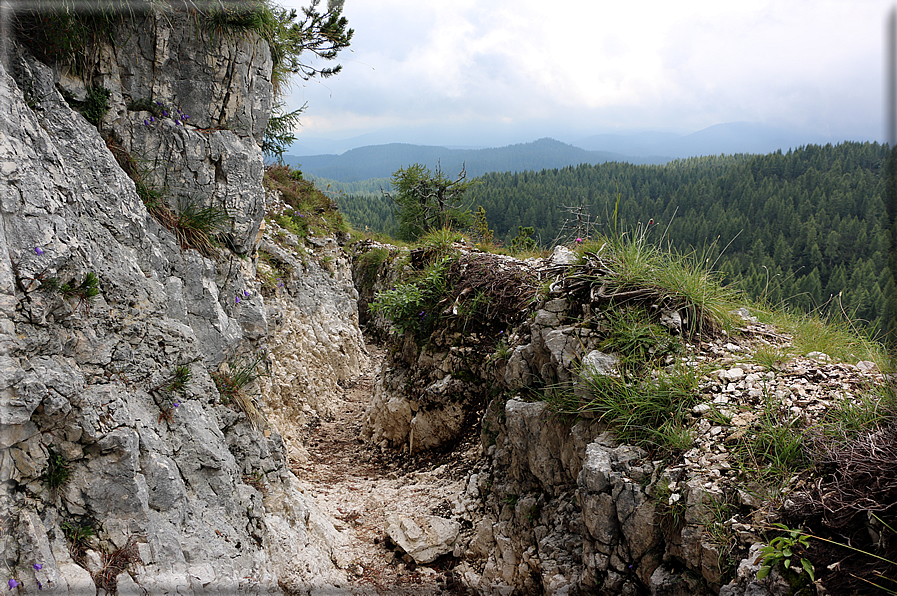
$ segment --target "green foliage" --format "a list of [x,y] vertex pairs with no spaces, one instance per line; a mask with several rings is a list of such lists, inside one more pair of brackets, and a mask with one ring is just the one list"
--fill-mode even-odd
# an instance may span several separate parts
[[186,395],[186,386],[190,381],[192,373],[190,367],[185,365],[181,365],[176,367],[168,381],[163,385],[162,390],[164,391],[178,393],[182,395]]
[[693,254],[684,256],[662,250],[650,242],[644,233],[623,234],[615,239],[595,241],[600,248],[594,252],[584,252],[584,261],[576,278],[587,280],[598,290],[598,295],[618,304],[636,302],[679,313],[682,320],[683,331],[688,334],[709,333],[735,327],[735,316],[731,312],[744,301],[733,288],[722,285],[719,276],[707,271],[705,259],[696,258]]
[[807,437],[799,421],[791,417],[785,405],[781,403],[767,390],[764,399],[764,407],[753,427],[752,432],[740,438],[732,450],[744,470],[759,471],[761,476],[774,483],[787,481],[794,472],[805,470],[813,464],[807,455]]
[[417,244],[421,247],[429,250],[430,254],[429,259],[433,260],[453,254],[455,250],[452,245],[464,241],[464,235],[452,229],[443,227],[431,230],[419,238]]
[[229,221],[228,213],[224,208],[211,205],[207,206],[202,205],[199,199],[187,197],[180,197],[178,204],[178,208],[174,216],[173,231],[179,243],[183,249],[195,249],[207,258],[216,255],[216,247],[212,239],[220,233],[224,232]]
[[612,310],[605,311],[604,314],[609,324],[608,335],[599,348],[604,351],[616,353],[620,358],[623,370],[638,371],[651,363],[681,351],[681,343],[664,327],[652,321],[647,311],[642,308],[624,308],[619,312]]
[[95,534],[94,527],[90,524],[80,524],[64,521],[61,525],[64,535],[73,549],[82,549],[87,547],[89,541]]
[[[763,155],[715,156],[676,160],[663,165],[637,165],[625,163],[587,164],[533,171],[514,166],[478,176],[479,184],[468,191],[470,202],[482,206],[496,238],[507,245],[523,224],[535,227],[534,238],[558,238],[565,223],[565,206],[586,204],[583,221],[600,222],[587,237],[614,236],[612,215],[616,209],[618,228],[642,223],[649,243],[661,244],[700,263],[727,285],[738,288],[754,300],[762,297],[766,305],[793,307],[797,313],[821,307],[855,321],[874,335],[885,330],[888,300],[897,290],[887,265],[889,245],[882,173],[887,155],[887,147],[874,143],[844,143],[833,146],[808,145],[786,153]],[[391,224],[383,206],[375,204],[361,193],[343,198],[354,225],[389,232]]]
[[42,285],[42,289],[52,292],[56,292],[60,294],[65,298],[77,298],[80,303],[85,303],[93,300],[99,296],[99,281],[96,275],[92,272],[87,272],[79,283],[74,278],[61,284],[58,278],[53,277],[43,280]]
[[69,480],[71,476],[71,470],[70,465],[63,455],[55,450],[55,446],[49,445],[47,448],[47,465],[41,477],[44,484],[52,491],[56,491],[65,485]]
[[263,427],[265,422],[264,414],[257,402],[255,395],[247,391],[247,388],[261,376],[259,369],[264,359],[264,355],[259,355],[246,359],[239,359],[229,362],[218,371],[210,374],[219,392],[222,402],[226,405],[232,405],[244,413],[252,426],[258,429]]
[[535,228],[531,226],[518,226],[518,234],[510,242],[509,247],[512,253],[517,254],[531,252],[535,251],[538,247],[537,243],[532,237],[535,232]]
[[761,556],[759,560],[761,566],[757,574],[757,579],[764,579],[775,566],[780,566],[785,570],[800,574],[802,569],[809,576],[810,582],[815,582],[815,570],[811,562],[806,558],[800,556],[799,550],[805,550],[809,545],[809,537],[800,530],[789,528],[783,524],[777,523],[775,526],[785,533],[770,540],[769,544],[760,549]]
[[316,188],[312,182],[304,179],[301,172],[282,165],[267,167],[263,180],[264,185],[270,190],[279,192],[285,203],[292,209],[277,217],[277,222],[282,226],[302,239],[308,236],[327,236],[342,233],[348,230],[335,202],[325,194]]
[[396,286],[395,288],[378,293],[371,305],[372,309],[390,319],[401,334],[411,330],[418,338],[428,335],[439,316],[437,305],[445,296],[449,289],[446,276],[447,271],[452,262],[452,258],[443,258],[427,266],[416,279]]
[[85,100],[81,101],[77,101],[69,95],[63,94],[68,104],[79,111],[92,125],[98,127],[103,117],[108,111],[110,107],[109,102],[112,92],[104,87],[94,85],[87,88]]
[[553,387],[540,394],[540,398],[547,403],[552,410],[560,414],[578,416],[586,414],[595,415],[612,427],[621,442],[631,444],[658,448],[668,453],[689,448],[693,442],[688,426],[689,412],[699,399],[698,387],[702,371],[686,366],[676,366],[667,370],[655,370],[634,381],[627,381],[619,377],[601,374],[594,374],[587,369],[581,372],[588,397],[582,398],[567,387]]
[[294,131],[299,122],[300,116],[304,111],[306,106],[288,112],[284,111],[285,104],[279,101],[274,104],[264,135],[261,148],[264,154],[275,159],[278,164],[283,165],[283,155],[296,139]]
[[479,206],[474,216],[474,220],[472,228],[472,233],[481,249],[488,251],[494,246],[494,233],[489,227],[484,208]]
[[469,226],[471,219],[470,211],[466,206],[465,193],[475,182],[466,180],[466,172],[462,169],[456,180],[447,179],[438,166],[433,173],[426,167],[420,164],[413,165],[397,170],[392,177],[393,194],[384,192],[394,203],[394,212],[398,225],[398,235],[401,240],[413,241],[433,230],[442,228],[451,229],[463,229]]

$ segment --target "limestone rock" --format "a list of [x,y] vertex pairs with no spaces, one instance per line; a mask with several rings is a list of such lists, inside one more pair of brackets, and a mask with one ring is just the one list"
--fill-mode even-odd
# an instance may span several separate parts
[[456,521],[428,515],[408,515],[400,513],[391,513],[387,515],[385,530],[389,537],[419,564],[426,564],[445,554],[452,552],[460,530],[460,524]]

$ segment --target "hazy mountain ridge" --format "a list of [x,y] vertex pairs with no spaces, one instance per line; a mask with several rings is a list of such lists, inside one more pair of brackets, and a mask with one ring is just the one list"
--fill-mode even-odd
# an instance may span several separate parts
[[536,171],[574,165],[624,162],[638,165],[661,164],[676,159],[698,156],[728,154],[767,154],[779,150],[786,151],[811,144],[823,145],[834,140],[823,135],[794,131],[756,123],[740,122],[716,125],[688,135],[652,131],[623,134],[602,134],[587,137],[568,143],[551,138],[493,148],[463,149],[406,143],[393,143],[356,147],[339,154],[333,153],[301,156],[289,155],[283,156],[286,162],[316,176],[342,182],[352,182],[374,178],[389,178],[397,169],[420,162],[434,169],[438,164],[447,175],[454,176],[465,166],[469,178],[492,172],[509,172]]
[[416,145],[397,143],[356,148],[339,155],[298,156],[284,155],[284,162],[320,177],[343,182],[352,182],[374,178],[390,177],[397,169],[416,163],[422,163],[434,170],[438,165],[446,175],[453,177],[465,167],[468,177],[475,177],[492,171],[521,171],[558,168],[585,163],[594,164],[614,161],[638,164],[660,164],[669,161],[668,157],[643,158],[604,151],[588,151],[547,137],[533,142],[486,149],[450,149],[445,147]]

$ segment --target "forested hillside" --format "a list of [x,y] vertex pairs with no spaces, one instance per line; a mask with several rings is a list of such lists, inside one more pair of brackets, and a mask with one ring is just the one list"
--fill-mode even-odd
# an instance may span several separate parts
[[[834,146],[811,145],[782,154],[703,157],[672,161],[665,165],[600,164],[521,172],[485,174],[469,192],[471,206],[484,206],[490,227],[507,243],[521,225],[535,227],[535,238],[545,247],[557,240],[572,241],[586,232],[563,227],[574,216],[568,208],[586,206],[582,220],[593,224],[590,233],[615,234],[613,219],[617,207],[616,232],[634,233],[637,227],[650,238],[704,259],[754,297],[762,297],[773,303],[786,302],[805,309],[818,307],[835,297],[847,312],[868,322],[873,330],[879,327],[886,295],[894,290],[885,262],[888,248],[882,174],[887,148],[875,143],[845,143]],[[390,230],[389,203],[383,199],[342,197],[339,203],[355,226],[385,232]]]

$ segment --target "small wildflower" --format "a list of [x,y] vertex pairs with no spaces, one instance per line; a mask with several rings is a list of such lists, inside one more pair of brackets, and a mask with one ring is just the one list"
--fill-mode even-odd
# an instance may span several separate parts
[[178,408],[181,404],[178,402],[174,402],[173,405],[174,408]]
[[33,563],[33,568],[38,571],[42,569],[42,564],[36,564],[38,563],[34,564]]
[[161,107],[163,105],[162,102],[158,101],[157,100],[156,105],[157,105]]
[[155,122],[155,120],[154,116],[150,116],[150,122]]
[[576,238],[576,242],[578,243],[582,243],[583,241],[583,239],[581,238]]
[[38,588],[41,592],[42,590],[42,584],[39,580],[37,582]]
[[35,247],[35,249],[34,250],[37,255],[42,255],[44,254],[44,250],[40,247]]
[[175,121],[175,125],[179,125],[181,124],[180,121],[176,120]]
[[240,298],[241,297],[237,296],[235,298],[235,303],[238,304],[241,302]]
[[184,114],[183,118],[185,119],[189,119],[189,115],[185,114]]
[[144,125],[148,127],[149,125],[148,119],[147,121],[145,118],[144,123]]
[[243,291],[244,297],[248,297],[250,296],[250,292],[249,291],[244,289],[244,293]]
[[16,588],[21,584],[15,580],[11,578],[8,581],[9,590],[11,591],[12,589]]
[[169,116],[169,112],[165,110],[163,110],[162,114],[164,117],[168,117]]

